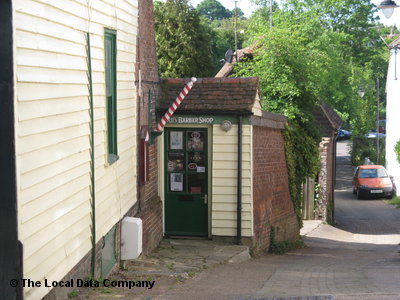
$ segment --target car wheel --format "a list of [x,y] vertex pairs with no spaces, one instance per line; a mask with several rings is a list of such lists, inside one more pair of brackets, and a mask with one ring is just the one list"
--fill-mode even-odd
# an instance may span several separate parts
[[393,191],[392,193],[386,196],[386,199],[392,199],[393,197]]

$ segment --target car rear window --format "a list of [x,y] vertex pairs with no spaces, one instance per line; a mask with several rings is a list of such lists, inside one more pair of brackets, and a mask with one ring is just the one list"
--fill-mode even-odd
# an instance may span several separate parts
[[388,177],[388,176],[385,169],[361,169],[360,171],[359,178],[383,178]]

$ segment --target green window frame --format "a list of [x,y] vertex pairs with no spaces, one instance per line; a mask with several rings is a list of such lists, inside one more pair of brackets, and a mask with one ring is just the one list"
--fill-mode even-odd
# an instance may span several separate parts
[[108,150],[107,154],[107,162],[111,164],[118,160],[117,137],[117,83],[116,60],[116,32],[117,31],[105,28],[104,30],[105,44],[105,74],[106,96],[107,125],[107,146]]

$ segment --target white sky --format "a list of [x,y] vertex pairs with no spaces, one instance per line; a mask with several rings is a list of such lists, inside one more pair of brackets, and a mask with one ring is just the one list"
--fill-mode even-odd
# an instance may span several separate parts
[[[400,7],[396,9],[395,10],[393,15],[390,19],[386,19],[383,14],[379,11],[378,16],[379,14],[380,20],[381,22],[386,25],[397,25],[398,28],[400,28]],[[255,6],[248,0],[238,0],[237,5],[245,14],[245,16],[250,17],[251,13],[255,8]],[[218,0],[223,6],[231,10],[235,8],[235,2],[232,0]],[[203,0],[190,0],[191,4],[195,7]],[[381,0],[372,0],[372,4],[378,5],[383,1]],[[400,5],[400,1],[396,2]]]
[[[390,19],[386,19],[386,18],[382,13],[379,9],[379,11],[378,15],[380,18],[380,22],[388,26],[391,25],[396,25],[398,29],[399,27],[400,29],[400,7],[395,9],[393,14]],[[376,5],[378,5],[383,1],[381,0],[372,0],[372,3]],[[397,4],[400,4],[400,1],[397,1]]]

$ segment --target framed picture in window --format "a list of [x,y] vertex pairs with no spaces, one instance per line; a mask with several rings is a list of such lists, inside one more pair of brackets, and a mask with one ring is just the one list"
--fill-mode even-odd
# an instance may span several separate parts
[[175,150],[183,150],[183,132],[181,131],[170,131],[170,149]]
[[173,192],[182,192],[183,190],[183,173],[170,173],[170,191]]

